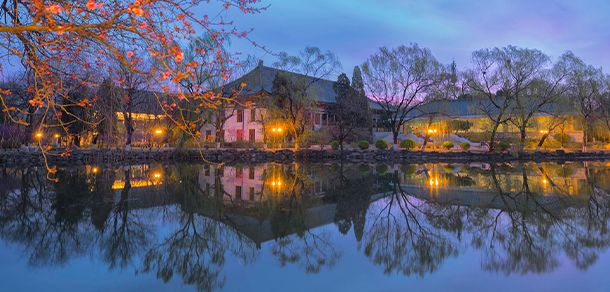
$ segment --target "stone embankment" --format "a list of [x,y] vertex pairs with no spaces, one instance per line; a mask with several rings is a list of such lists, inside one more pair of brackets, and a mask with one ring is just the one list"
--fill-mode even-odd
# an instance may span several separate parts
[[610,153],[598,152],[571,152],[567,153],[562,151],[527,153],[486,153],[464,152],[423,152],[402,150],[398,151],[386,150],[345,150],[344,152],[328,150],[283,150],[271,151],[251,149],[243,150],[232,149],[210,150],[192,150],[184,149],[177,151],[170,149],[142,149],[126,151],[121,149],[102,149],[78,150],[66,151],[62,149],[51,149],[43,154],[39,151],[23,152],[0,152],[0,165],[6,166],[17,165],[43,165],[56,166],[74,166],[92,164],[133,164],[156,163],[171,161],[206,161],[218,163],[225,162],[244,162],[251,163],[278,162],[282,163],[295,161],[306,162],[329,162],[342,160],[354,163],[432,163],[493,162],[498,163],[516,161],[571,161],[604,160],[610,159]]

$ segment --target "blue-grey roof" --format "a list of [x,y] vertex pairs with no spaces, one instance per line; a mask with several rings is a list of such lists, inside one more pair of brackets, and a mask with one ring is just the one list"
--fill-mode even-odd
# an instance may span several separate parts
[[[265,66],[259,65],[251,71],[243,76],[225,86],[229,88],[235,88],[235,85],[246,84],[238,96],[243,98],[258,94],[263,92],[270,93],[272,92],[272,83],[276,75],[277,74],[283,72],[294,74],[294,78],[305,75],[299,74]],[[334,82],[326,79],[316,79],[309,76],[305,76],[309,82],[314,82],[310,85],[308,96],[320,102],[329,103],[336,103],[336,95],[333,88]]]

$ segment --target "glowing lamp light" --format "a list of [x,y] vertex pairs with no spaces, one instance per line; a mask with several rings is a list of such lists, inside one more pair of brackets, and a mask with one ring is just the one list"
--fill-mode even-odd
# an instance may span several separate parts
[[55,138],[59,138],[59,134],[55,134],[54,138],[55,136]]
[[430,185],[433,186],[434,184],[434,180],[432,179],[430,179]]
[[40,138],[44,135],[43,134],[39,132],[39,133],[36,134],[36,137]]
[[158,179],[159,178],[161,177],[161,174],[157,173],[156,172],[153,176],[153,177]]
[[278,128],[278,132],[282,132],[282,129],[280,128]]
[[93,168],[92,172],[93,171],[95,173],[97,173],[98,169],[97,168]]
[[548,182],[545,178],[543,181],[544,185],[545,184]]
[[275,186],[277,184],[274,182],[272,182],[272,185]]
[[540,132],[541,134],[545,134],[549,133],[549,130],[541,130]]
[[275,132],[276,132],[276,128],[273,128],[272,131]]
[[164,132],[161,130],[156,130],[155,133],[157,134],[161,134]]

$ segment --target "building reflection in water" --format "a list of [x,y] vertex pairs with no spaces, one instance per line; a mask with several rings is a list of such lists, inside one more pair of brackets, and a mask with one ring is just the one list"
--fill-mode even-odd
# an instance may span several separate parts
[[[523,274],[551,272],[561,264],[560,258],[563,254],[580,269],[586,270],[610,244],[607,228],[610,217],[609,180],[610,168],[602,163],[535,164],[435,164],[415,165],[269,164],[249,165],[141,165],[113,168],[100,166],[60,169],[57,174],[58,182],[47,181],[45,170],[40,168],[2,169],[0,184],[0,238],[21,250],[30,267],[62,267],[73,259],[93,254],[111,270],[133,269],[145,273],[152,273],[165,282],[177,277],[185,284],[194,286],[200,291],[211,291],[222,287],[227,282],[223,268],[227,257],[235,257],[245,264],[256,263],[263,252],[274,258],[280,266],[297,265],[306,273],[318,273],[340,264],[344,252],[341,242],[354,239],[373,265],[387,274],[397,273],[423,276],[441,269],[445,258],[459,256],[464,250],[473,249],[481,253],[481,266],[486,271]],[[158,236],[162,222],[178,222],[169,235]]]

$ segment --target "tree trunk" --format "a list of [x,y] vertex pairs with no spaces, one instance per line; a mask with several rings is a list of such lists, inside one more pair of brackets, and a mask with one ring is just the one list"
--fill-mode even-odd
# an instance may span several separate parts
[[126,141],[126,150],[131,150],[132,139],[132,135],[133,129],[131,123],[131,118],[129,117],[125,119],[126,132],[127,136]]
[[521,127],[520,132],[520,143],[519,148],[520,146],[520,151],[522,151],[524,150],[526,135],[526,129],[525,127]]
[[392,129],[393,135],[393,140],[394,144],[397,144],[398,143],[399,127],[397,128],[393,127]]
[[494,127],[491,134],[489,145],[489,152],[493,152],[495,148],[494,142],[496,133],[497,133],[497,130],[500,124],[499,123],[495,123]]
[[421,152],[425,152],[426,147],[428,142],[429,136],[430,135],[425,135],[424,138],[423,147],[422,145]]
[[535,151],[540,151],[540,149],[544,142],[547,138],[549,134],[544,134],[541,138],[541,139],[537,146]]
[[583,126],[583,152],[587,152],[587,141],[588,129],[586,123]]

